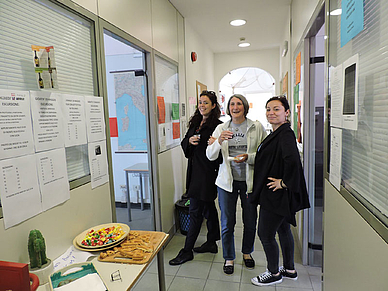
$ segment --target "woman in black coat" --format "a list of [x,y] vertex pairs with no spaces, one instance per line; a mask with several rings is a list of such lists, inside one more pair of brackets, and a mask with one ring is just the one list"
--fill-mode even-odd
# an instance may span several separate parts
[[[281,283],[283,278],[297,280],[297,273],[294,267],[294,241],[289,224],[296,226],[295,215],[297,211],[310,207],[305,180],[294,133],[287,119],[290,113],[288,101],[284,96],[276,96],[269,99],[266,104],[266,113],[268,121],[272,124],[273,132],[260,144],[255,160],[253,190],[249,198],[252,203],[260,205],[258,229],[258,234],[267,258],[267,271],[251,279],[254,285],[264,286]],[[283,266],[279,267],[279,247],[274,237],[278,232],[283,258]]]
[[[215,183],[218,173],[219,164],[222,162],[222,157],[214,161],[210,161],[206,156],[206,151],[207,143],[212,133],[218,124],[223,123],[219,120],[220,114],[220,108],[218,103],[216,94],[212,91],[203,91],[200,95],[199,105],[189,122],[189,128],[181,144],[185,156],[188,160],[186,184],[186,191],[187,195],[190,199],[190,204],[189,208],[190,220],[189,229],[186,238],[184,247],[175,258],[169,261],[169,265],[179,265],[193,259],[193,251],[200,253],[209,252],[214,253],[218,253],[218,247],[216,241],[220,239],[220,228],[217,210],[214,201],[217,196],[217,191]],[[207,241],[199,247],[193,248],[199,234],[204,216],[207,220],[207,229],[208,227]]]

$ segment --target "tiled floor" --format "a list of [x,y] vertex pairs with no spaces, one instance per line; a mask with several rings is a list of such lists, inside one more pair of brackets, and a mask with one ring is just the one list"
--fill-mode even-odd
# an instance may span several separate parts
[[[179,266],[169,266],[168,261],[175,257],[184,244],[185,236],[178,232],[171,240],[164,250],[164,261],[166,284],[166,290],[171,291],[196,291],[200,290],[209,291],[217,290],[238,291],[262,290],[265,291],[321,291],[321,268],[305,266],[301,265],[301,256],[296,249],[295,254],[296,269],[298,272],[298,280],[294,281],[285,279],[281,284],[264,287],[259,287],[251,284],[251,278],[265,271],[266,267],[265,253],[257,236],[255,243],[255,250],[252,255],[256,262],[256,267],[252,270],[248,270],[243,265],[241,252],[236,251],[241,249],[242,231],[241,212],[237,212],[237,222],[235,232],[236,255],[235,268],[235,273],[231,276],[225,275],[222,270],[223,262],[221,242],[218,242],[219,250],[218,254],[194,254],[194,260],[185,263]],[[155,259],[133,290],[138,291],[158,291],[157,265]],[[204,223],[196,244],[199,246],[206,240],[206,227]]]

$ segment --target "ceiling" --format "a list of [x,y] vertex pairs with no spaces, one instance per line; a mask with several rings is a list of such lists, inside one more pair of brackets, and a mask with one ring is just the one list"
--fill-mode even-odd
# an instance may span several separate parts
[[[214,53],[235,52],[245,50],[256,50],[280,47],[283,45],[290,5],[292,0],[169,0],[172,4],[182,15],[190,25]],[[243,26],[237,27],[230,26],[229,22],[235,19],[244,19],[248,22]],[[251,46],[244,48],[237,47],[241,37],[245,37],[247,42],[251,43]]]

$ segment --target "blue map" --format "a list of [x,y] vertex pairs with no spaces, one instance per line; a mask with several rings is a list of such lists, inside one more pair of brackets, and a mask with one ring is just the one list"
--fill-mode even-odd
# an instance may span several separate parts
[[145,103],[143,79],[138,77],[135,77],[133,73],[128,73],[115,75],[116,114],[117,115],[118,131],[118,151],[147,151],[147,138],[145,110]]

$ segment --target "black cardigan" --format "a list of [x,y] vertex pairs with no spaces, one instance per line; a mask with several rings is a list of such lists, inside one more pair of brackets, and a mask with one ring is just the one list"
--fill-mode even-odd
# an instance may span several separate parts
[[190,127],[181,143],[182,148],[186,158],[188,158],[187,174],[186,179],[186,192],[188,197],[193,197],[205,201],[212,201],[216,199],[217,195],[217,190],[215,182],[218,172],[219,164],[222,163],[222,155],[216,161],[210,161],[206,156],[207,143],[216,126],[223,122],[219,121],[213,126],[208,126],[205,122],[199,133],[201,134],[199,144],[195,146],[189,143],[189,138],[194,135],[196,128],[194,127]]
[[[259,147],[255,160],[253,190],[249,197],[250,201],[255,204],[260,204],[260,207],[278,214],[284,216],[289,223],[296,226],[295,213],[300,210],[310,207],[306,184],[294,133],[290,127],[290,124],[285,123],[268,136],[264,140]],[[282,179],[288,189],[280,189],[274,192],[273,189],[269,189],[266,183],[270,182],[267,177]]]

